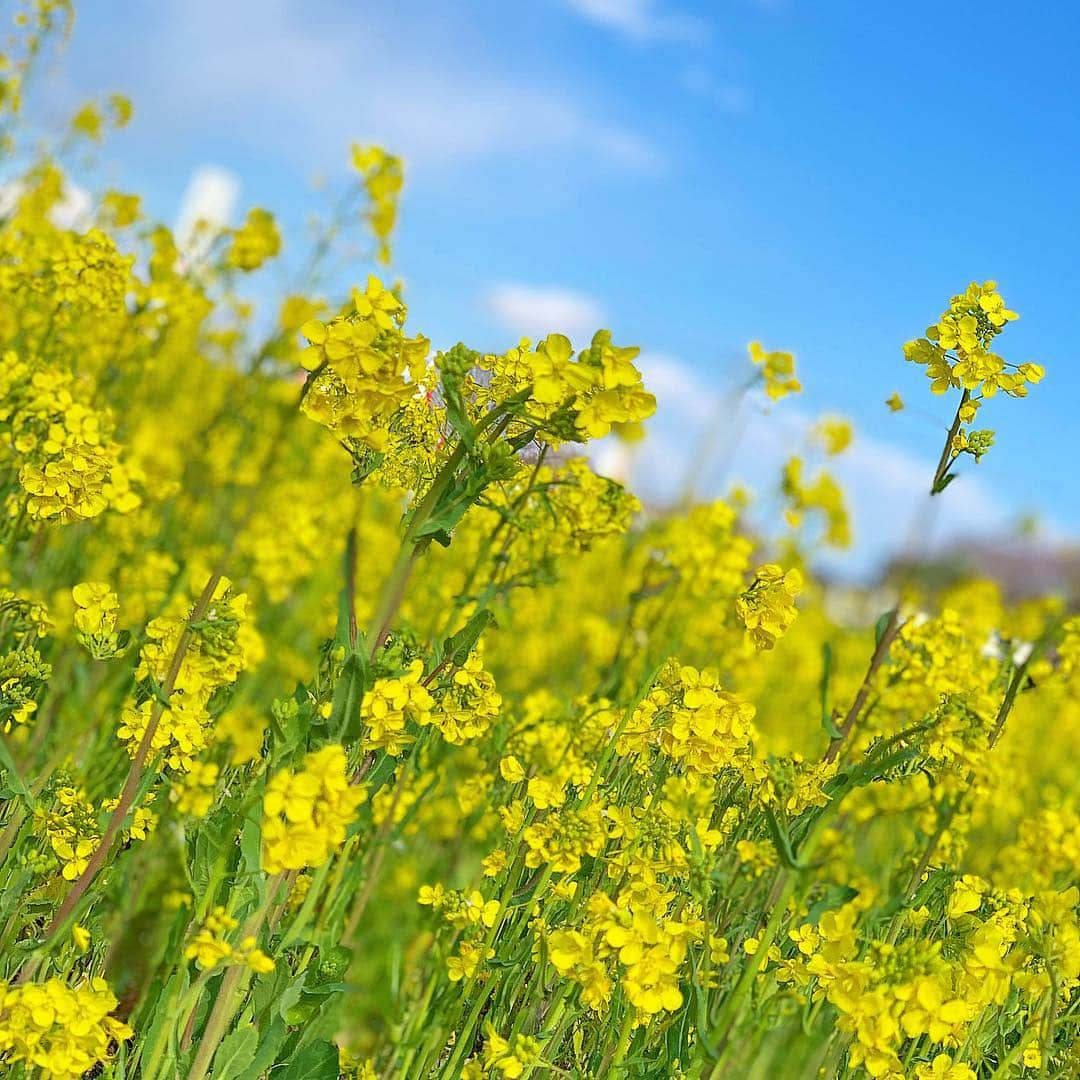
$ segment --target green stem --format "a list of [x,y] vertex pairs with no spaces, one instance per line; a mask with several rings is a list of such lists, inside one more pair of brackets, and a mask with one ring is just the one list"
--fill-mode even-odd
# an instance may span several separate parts
[[635,1014],[633,1008],[628,1006],[622,1021],[616,1045],[613,1050],[609,1050],[602,1062],[598,1075],[607,1076],[621,1065],[627,1055],[633,1034],[633,1023]]
[[[43,933],[43,941],[52,938],[65,924],[107,860],[115,838],[133,805],[143,777],[143,773],[159,723],[166,707],[162,700],[156,700],[144,733],[132,762],[116,808],[110,818],[101,841]],[[222,575],[222,570],[215,570],[210,576],[189,617],[176,645],[162,688],[163,697],[167,699],[173,689],[193,636],[192,627],[205,616]]]
[[[203,1080],[207,1075],[214,1055],[236,1010],[236,1006],[253,972],[245,965],[237,963],[225,972],[210,1014],[199,1041],[199,1047],[187,1080]],[[285,875],[279,874],[270,879],[263,902],[247,921],[241,933],[241,939],[256,934],[267,913],[274,903]]]
[[[711,1035],[711,1041],[718,1049],[720,1056],[711,1074],[713,1080],[722,1075],[721,1069],[731,1033],[737,1021],[744,1000],[750,992],[754,979],[776,938],[782,921],[787,913],[787,906],[797,884],[797,873],[785,869],[780,871],[779,890],[768,921],[757,948],[744,967],[736,984],[727,1000]],[[809,840],[804,849],[811,847]]]
[[[402,601],[416,559],[426,542],[417,536],[454,478],[466,452],[465,442],[460,440],[439,470],[430,487],[411,514],[409,523],[404,533],[397,557],[382,591],[379,604],[369,630],[367,639],[370,644],[370,655],[373,659],[386,638],[392,621]],[[473,440],[505,414],[501,405],[487,413],[473,428],[472,436]]]
[[1037,1023],[1031,1025],[1020,1039],[1000,1062],[991,1075],[990,1080],[1003,1080],[1009,1073],[1014,1063],[1019,1059],[1030,1042],[1038,1036],[1040,1028]]
[[971,392],[965,389],[945,441],[935,472],[930,491],[931,495],[939,494],[943,489],[941,485],[955,456],[952,452],[952,445],[961,425],[961,411],[971,398]]

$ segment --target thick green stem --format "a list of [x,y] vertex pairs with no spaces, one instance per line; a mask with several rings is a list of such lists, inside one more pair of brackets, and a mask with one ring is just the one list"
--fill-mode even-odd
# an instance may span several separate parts
[[953,444],[962,422],[961,417],[964,406],[970,401],[971,392],[965,389],[945,441],[935,472],[931,485],[930,494],[935,495],[943,491],[942,483],[955,456],[952,451]]

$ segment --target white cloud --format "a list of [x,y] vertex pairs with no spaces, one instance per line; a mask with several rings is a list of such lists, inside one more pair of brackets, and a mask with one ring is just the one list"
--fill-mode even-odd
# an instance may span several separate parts
[[232,219],[240,188],[239,178],[229,170],[213,165],[203,165],[196,169],[188,181],[181,199],[174,228],[179,248],[188,256],[197,257],[201,248],[212,239],[213,233],[228,225]]
[[141,112],[161,128],[188,129],[194,136],[206,129],[208,119],[219,128],[229,128],[235,149],[252,148],[307,162],[313,171],[341,161],[349,139],[382,142],[407,159],[409,166],[427,170],[479,159],[576,155],[579,161],[601,161],[626,169],[653,170],[663,158],[651,141],[592,100],[586,83],[559,78],[555,72],[527,71],[473,45],[471,34],[457,30],[452,11],[420,19],[369,4],[345,8],[332,34],[287,0],[188,1],[164,6],[156,40],[132,45],[124,63],[139,81]]
[[682,361],[668,354],[644,353],[638,357],[637,364],[643,375],[643,379],[650,391],[654,393],[665,416],[670,412],[699,425],[706,421],[715,407],[717,395],[713,389],[706,388]]
[[535,286],[507,282],[494,285],[482,296],[482,305],[495,321],[512,334],[539,338],[550,332],[563,333],[579,346],[587,344],[594,332],[602,327],[605,316],[596,299],[566,288]]
[[[799,401],[788,400],[768,407],[763,397],[736,389],[722,390],[715,379],[703,376],[675,357],[645,354],[640,359],[646,385],[657,395],[658,411],[646,426],[646,439],[632,450],[633,458],[628,464],[625,450],[611,449],[605,439],[596,446],[593,458],[599,470],[610,469],[649,502],[661,505],[680,499],[690,486],[699,498],[720,496],[735,482],[743,483],[758,495],[752,519],[767,535],[781,531],[780,504],[775,495],[783,464],[793,454],[807,454],[815,418],[800,410]],[[951,485],[946,496],[931,499],[928,493],[934,447],[923,458],[885,439],[857,432],[850,450],[825,464],[845,490],[853,523],[854,549],[823,560],[832,569],[845,575],[870,573],[896,553],[928,554],[961,537],[1000,534],[1012,525],[1012,517],[977,477],[968,472]],[[811,476],[817,467],[807,456],[807,470]]]
[[700,39],[708,34],[708,24],[702,19],[674,10],[668,10],[654,0],[564,0],[565,5],[585,20],[604,27],[632,40],[641,41],[675,40],[682,41]]
[[426,164],[525,152],[532,156],[545,151],[573,151],[641,171],[649,171],[661,164],[661,155],[642,135],[590,115],[580,104],[554,88],[541,89],[496,76],[482,77],[431,72],[406,77],[401,84],[374,90],[366,109],[359,110],[367,135],[401,150],[411,161]]
[[67,178],[64,183],[62,197],[50,212],[50,218],[60,228],[83,232],[90,227],[93,199],[88,191]]
[[[84,232],[91,226],[93,201],[89,192],[68,178],[64,178],[60,199],[49,209],[48,216],[53,225],[61,229]],[[0,184],[0,218],[9,216],[16,208],[26,189],[25,183],[20,180],[13,180]]]

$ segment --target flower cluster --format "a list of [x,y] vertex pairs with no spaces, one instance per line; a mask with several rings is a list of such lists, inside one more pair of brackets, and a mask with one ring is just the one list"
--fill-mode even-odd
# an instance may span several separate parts
[[105,582],[83,582],[72,588],[72,597],[76,606],[74,621],[79,641],[95,659],[107,659],[115,657],[122,651],[123,639],[116,629],[119,607],[118,597]]
[[582,441],[607,435],[615,425],[633,425],[653,415],[657,401],[643,386],[641,373],[633,362],[641,351],[637,348],[613,345],[610,331],[598,330],[589,347],[576,354],[568,337],[552,332],[533,348],[527,339],[504,355],[484,357],[484,364],[491,374],[488,390],[494,400],[529,393],[529,406],[549,441]]
[[354,440],[375,451],[385,449],[389,438],[388,421],[416,393],[423,378],[430,343],[424,337],[405,338],[403,329],[407,310],[398,298],[372,275],[363,291],[354,290],[352,311],[326,322],[311,319],[300,328],[309,345],[301,359],[309,373],[302,406],[305,413],[344,440]]
[[598,892],[589,901],[585,920],[580,929],[562,929],[550,932],[547,939],[548,953],[559,974],[581,985],[583,1001],[592,1009],[600,1010],[608,1006],[617,977],[636,1013],[635,1023],[646,1024],[654,1014],[677,1011],[683,1005],[682,970],[691,941],[700,940],[705,932],[698,919],[680,920],[667,911],[670,900],[655,887],[641,882],[615,899]]
[[[1013,364],[991,350],[995,339],[1018,314],[1006,307],[994,281],[972,282],[964,292],[953,297],[935,325],[927,328],[925,336],[908,342],[904,347],[904,355],[908,360],[925,366],[933,394],[943,394],[953,388],[964,392],[956,415],[959,423],[970,424],[983,403],[1001,392],[1016,398],[1027,396],[1029,386],[1040,382],[1046,374],[1042,365],[1030,362]],[[991,444],[994,432],[987,430],[965,432],[959,429],[954,435],[951,449],[952,457],[968,452],[978,460]],[[944,476],[940,471],[933,488],[937,491]]]
[[749,349],[751,361],[760,367],[767,396],[774,401],[793,393],[799,393],[803,387],[795,375],[795,367],[794,356],[790,353],[779,351],[766,351],[759,341],[750,342]]
[[55,808],[48,811],[38,807],[37,817],[53,854],[60,864],[62,877],[66,880],[74,880],[85,870],[91,856],[100,844],[101,834],[97,811],[83,790],[66,786],[55,791]]
[[[423,681],[423,664],[415,660],[400,676],[379,678],[364,697],[361,707],[361,718],[364,725],[364,746],[370,749],[382,749],[395,757],[416,738],[408,730],[408,724],[426,725],[434,722],[435,701]],[[450,720],[446,728],[456,735],[457,731]]]
[[403,170],[400,158],[377,146],[362,147],[354,144],[351,151],[352,166],[360,176],[370,205],[365,217],[377,241],[376,260],[384,264],[389,263],[391,257],[389,240],[396,223],[399,200],[403,184]]
[[158,616],[149,623],[136,674],[138,678],[155,680],[160,687],[166,684],[175,666],[171,692],[165,705],[155,696],[126,704],[117,735],[134,755],[155,715],[160,716],[150,742],[151,749],[163,752],[171,768],[186,772],[212,739],[210,704],[214,694],[233,683],[248,664],[255,660],[263,645],[250,626],[247,595],[234,592],[230,581],[223,579],[217,583],[204,615],[196,623],[181,615]]
[[[574,873],[579,870],[585,857],[598,855],[604,846],[607,836],[599,807],[591,805],[580,810],[564,807],[546,815],[540,820],[524,829],[523,838],[527,851],[525,858],[526,865],[533,867],[548,866],[555,873]],[[548,805],[545,800],[541,797],[541,804]]]
[[365,799],[364,789],[350,783],[345,752],[341,746],[331,744],[307,755],[299,771],[282,770],[269,781],[263,800],[262,841],[262,864],[265,871],[272,874],[321,866],[343,844],[348,826],[355,820],[357,808]]
[[254,271],[279,253],[281,245],[281,237],[273,216],[267,210],[256,208],[249,212],[244,224],[232,233],[230,245],[225,255],[228,265],[245,272]]
[[23,1064],[49,1080],[76,1080],[112,1056],[114,1044],[133,1037],[132,1028],[111,1016],[119,1003],[103,979],[92,979],[81,985],[71,987],[54,978],[44,982],[13,986],[0,983],[0,1057],[10,1068]]
[[822,525],[822,542],[831,547],[845,548],[851,545],[850,521],[843,490],[831,474],[824,470],[819,471],[810,482],[804,478],[804,461],[798,457],[792,457],[784,465],[781,488],[786,504],[785,519],[792,528],[799,528],[807,518],[819,519]]
[[33,518],[67,523],[95,517],[111,505],[120,512],[132,511],[141,501],[120,463],[119,448],[112,438],[112,417],[93,408],[78,380],[72,374],[44,364],[24,361],[11,351],[3,355],[3,370],[0,374],[0,467],[15,468],[25,497],[25,511]]
[[459,744],[484,736],[500,714],[502,699],[496,689],[493,677],[484,668],[482,658],[478,649],[470,654],[464,663],[452,675],[446,688],[438,694],[434,708],[427,715],[427,721],[434,725],[445,739],[452,744]]
[[52,674],[52,669],[35,647],[25,646],[13,650],[0,658],[0,725],[6,732],[15,724],[25,724],[37,709],[37,696]]
[[511,1040],[500,1037],[489,1023],[486,1029],[483,1050],[484,1067],[509,1080],[524,1076],[526,1072],[541,1065],[541,1047],[538,1040],[529,1036],[518,1034]]
[[773,648],[777,639],[787,632],[797,616],[795,600],[803,589],[802,573],[795,569],[784,571],[776,564],[767,564],[757,568],[753,582],[735,599],[736,612],[755,648],[762,651]]
[[184,957],[194,961],[199,969],[204,971],[231,964],[240,964],[257,973],[268,973],[275,969],[274,961],[257,946],[256,937],[247,934],[236,947],[227,940],[228,934],[239,926],[239,922],[219,906],[207,916],[202,925],[184,949]]
[[671,759],[701,773],[709,774],[734,765],[750,756],[755,708],[748,702],[722,688],[715,670],[700,670],[671,661],[659,674],[652,688],[635,710],[621,742],[625,751],[656,741],[662,752]]

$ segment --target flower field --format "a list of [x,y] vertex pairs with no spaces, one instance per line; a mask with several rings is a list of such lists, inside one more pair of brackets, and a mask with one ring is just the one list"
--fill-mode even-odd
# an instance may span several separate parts
[[[489,355],[461,344],[438,350],[411,320],[392,256],[404,165],[381,147],[355,146],[339,211],[312,242],[309,275],[259,314],[247,298],[284,246],[278,220],[264,208],[186,248],[127,191],[95,190],[88,221],[64,223],[65,155],[100,143],[133,114],[121,96],[92,102],[43,142],[22,121],[38,61],[62,44],[72,13],[62,1],[23,5],[0,59],[0,159],[11,174],[0,214],[0,1069],[11,1079],[248,1080],[587,1078],[986,1080],[1080,1076],[1080,624],[1063,596],[1014,597],[992,579],[895,577],[875,590],[829,584],[816,570],[818,554],[850,543],[844,492],[828,470],[853,437],[847,422],[826,418],[780,476],[765,531],[749,526],[747,492],[652,507],[598,471],[589,444],[620,439],[630,457],[657,405],[633,348],[604,328],[582,347],[557,331]],[[936,503],[992,448],[993,431],[1042,392],[1043,367],[1009,351],[1011,311],[994,281],[958,285],[896,351],[896,362],[926,369],[926,405],[945,411],[925,489]],[[794,355],[752,343],[744,366],[748,391],[778,413],[801,390]],[[320,277],[321,262],[344,241],[364,248],[351,290]]]

